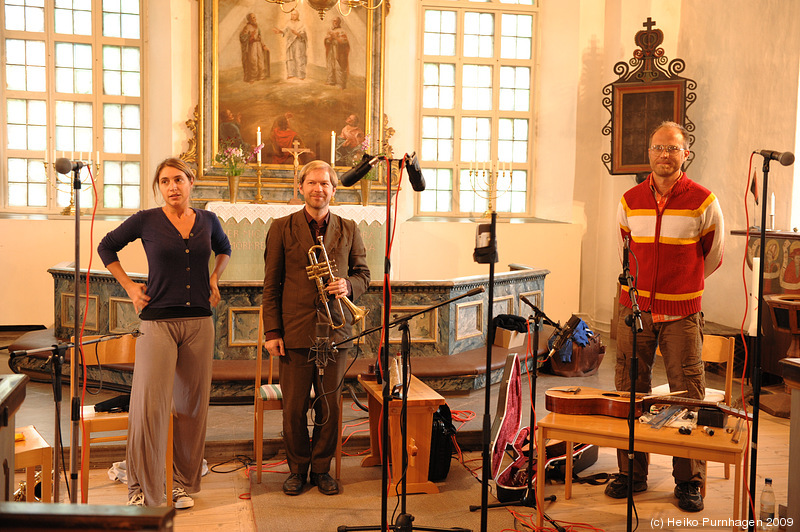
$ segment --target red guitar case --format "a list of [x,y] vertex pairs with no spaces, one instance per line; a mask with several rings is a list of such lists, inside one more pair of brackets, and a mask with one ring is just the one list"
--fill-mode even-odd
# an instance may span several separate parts
[[[516,352],[508,355],[498,400],[497,411],[491,430],[491,472],[497,487],[497,497],[500,502],[508,502],[522,499],[527,488],[528,464],[528,447],[530,428],[527,423],[522,427],[521,372],[519,359]],[[546,455],[545,474],[547,479],[563,481],[566,462],[566,443],[559,441],[546,446]],[[598,456],[597,446],[576,443],[573,448],[573,471],[577,473],[594,464]],[[533,485],[539,464],[534,463],[532,471],[534,476]]]

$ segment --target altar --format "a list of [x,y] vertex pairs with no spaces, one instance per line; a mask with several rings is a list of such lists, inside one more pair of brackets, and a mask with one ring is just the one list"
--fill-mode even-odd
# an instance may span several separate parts
[[[264,280],[264,256],[266,236],[273,220],[293,213],[303,208],[303,205],[239,203],[219,202],[208,202],[205,209],[217,214],[232,245],[232,258],[226,269],[224,276],[225,280]],[[357,222],[367,253],[367,262],[374,279],[379,277],[384,268],[386,206],[330,205],[330,211],[344,218],[351,219]]]

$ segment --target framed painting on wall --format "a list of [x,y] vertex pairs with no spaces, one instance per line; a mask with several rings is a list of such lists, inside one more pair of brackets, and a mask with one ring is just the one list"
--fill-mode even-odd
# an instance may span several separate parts
[[625,174],[646,173],[650,171],[648,152],[649,135],[661,122],[670,121],[683,125],[685,112],[685,80],[645,83],[638,82],[613,84],[613,101],[612,174]]
[[[343,17],[335,7],[321,13],[304,2],[292,3],[293,9],[260,0],[200,0],[201,17],[200,60],[200,110],[197,150],[197,164],[201,175],[223,175],[222,168],[214,165],[214,157],[221,147],[232,145],[250,149],[256,146],[260,130],[262,164],[277,171],[294,163],[293,155],[283,149],[298,147],[307,151],[298,157],[301,164],[318,158],[338,166],[350,167],[363,153],[366,139],[380,130],[378,117],[382,114],[381,66],[380,41],[386,9],[353,9]],[[374,137],[372,145],[379,145],[380,139]]]

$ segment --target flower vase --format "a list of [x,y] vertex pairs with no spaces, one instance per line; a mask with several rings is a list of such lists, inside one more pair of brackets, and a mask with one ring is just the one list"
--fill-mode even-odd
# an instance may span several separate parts
[[240,174],[232,174],[228,173],[227,177],[229,196],[229,202],[235,204],[237,198]]
[[371,181],[367,179],[363,179],[360,181],[361,191],[361,203],[363,207],[369,205],[369,199],[371,187]]

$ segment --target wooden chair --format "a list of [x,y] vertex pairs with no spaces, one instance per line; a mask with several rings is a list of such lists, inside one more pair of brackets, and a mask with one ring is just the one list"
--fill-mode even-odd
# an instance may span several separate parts
[[[93,406],[85,406],[82,414],[83,422],[81,474],[81,503],[87,503],[91,444],[127,440],[127,434],[117,433],[128,430],[128,412],[113,413],[109,412],[95,412]],[[135,338],[130,334],[109,340],[83,346],[84,362],[85,366],[98,366],[114,364],[129,364],[135,362]],[[166,476],[166,498],[168,506],[172,506],[173,470],[173,417],[171,414],[168,426],[165,472]],[[70,382],[71,396],[74,397],[76,383]],[[84,336],[84,341],[100,338],[100,336]],[[72,355],[71,360],[77,360]],[[107,434],[113,432],[117,434]]]
[[41,468],[41,493],[40,502],[52,503],[52,465],[53,453],[52,448],[31,424],[15,431],[24,434],[24,440],[15,442],[15,469],[26,469],[26,502],[35,501],[35,478],[37,466]]
[[[721,390],[712,388],[706,388],[704,400],[712,402],[722,402],[726,405],[731,406],[732,396],[732,387],[735,346],[735,338],[708,334],[704,335],[701,359],[705,362],[711,362],[725,364],[726,369],[725,382],[725,389]],[[652,393],[656,395],[667,393],[669,389],[668,383],[657,387],[653,388]],[[730,478],[730,468],[729,464],[725,464],[724,468],[726,480]],[[656,350],[657,355],[662,356],[660,349]]]
[[[262,474],[263,452],[263,422],[265,410],[283,410],[281,385],[275,381],[274,357],[268,353],[267,383],[263,383],[263,362],[264,338],[262,309],[259,307],[257,334],[254,416],[254,450],[256,465],[256,481],[261,484]],[[339,416],[338,420],[339,426],[339,432],[335,460],[335,477],[338,481],[340,477],[342,450],[342,408],[343,400],[340,395]]]

